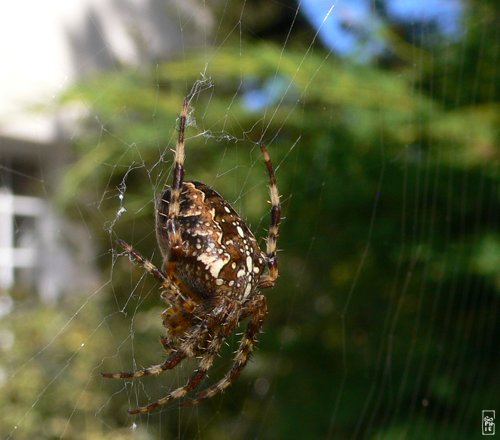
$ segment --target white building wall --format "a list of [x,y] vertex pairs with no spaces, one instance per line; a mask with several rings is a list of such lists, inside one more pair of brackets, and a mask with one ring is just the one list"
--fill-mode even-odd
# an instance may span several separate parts
[[[60,168],[68,160],[72,119],[68,112],[55,112],[58,96],[75,82],[96,71],[114,69],[121,65],[148,65],[154,60],[172,57],[190,47],[204,45],[212,27],[212,19],[202,0],[18,0],[0,2],[0,301],[3,289],[12,287],[16,281],[15,274],[21,272],[31,278],[38,293],[45,299],[54,299],[68,287],[80,288],[75,283],[79,281],[84,284],[92,278],[91,267],[92,253],[87,236],[80,245],[73,243],[81,235],[75,226],[58,217],[49,202],[51,189],[56,186]],[[44,189],[36,194],[20,192],[12,182],[22,181],[23,176],[37,183]],[[84,249],[83,256],[72,255],[70,249]]]
[[81,77],[98,69],[113,69],[116,62],[123,64],[136,64],[174,55],[190,46],[204,43],[212,25],[210,15],[200,2],[193,0],[45,0],[18,0],[0,2],[0,136],[19,137],[37,142],[52,142],[58,135],[57,124],[40,114],[27,113],[26,109],[34,104],[50,105],[60,93]]

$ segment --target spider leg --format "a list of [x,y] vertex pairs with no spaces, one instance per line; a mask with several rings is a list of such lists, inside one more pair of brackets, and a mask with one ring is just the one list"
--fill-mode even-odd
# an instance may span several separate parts
[[182,241],[181,232],[178,227],[176,220],[180,210],[180,195],[183,182],[184,172],[184,157],[185,131],[188,109],[188,98],[186,97],[183,102],[179,119],[179,125],[178,138],[175,153],[175,163],[173,173],[173,181],[171,191],[166,224],[166,229],[168,237],[169,249],[169,255],[165,265],[167,274],[171,274],[175,273],[176,263],[178,259],[182,256]]
[[170,356],[161,364],[131,372],[107,373],[100,373],[105,378],[111,378],[115,379],[120,378],[135,378],[152,375],[157,375],[164,371],[168,370],[173,368],[181,362],[187,355],[183,350],[179,350],[170,354]]
[[166,396],[150,404],[127,411],[132,414],[146,413],[173,400],[184,397],[187,393],[197,387],[206,376],[209,369],[212,366],[214,358],[219,351],[223,343],[225,336],[221,334],[214,336],[210,342],[199,363],[198,369],[193,373],[186,383],[186,384],[172,391]]
[[182,406],[190,406],[195,405],[225,390],[232,382],[236,380],[247,363],[249,359],[254,346],[256,342],[256,337],[262,326],[264,320],[267,314],[267,306],[265,297],[262,295],[258,295],[247,305],[248,311],[243,310],[242,317],[251,312],[251,319],[241,340],[235,356],[232,368],[224,377],[214,384],[198,393],[195,397],[182,403]]
[[[169,355],[167,359],[161,364],[131,372],[107,373],[101,373],[102,377],[115,379],[120,378],[135,378],[153,375],[157,375],[164,371],[174,368],[177,365],[184,359],[188,357],[193,357],[197,351],[197,345],[206,338],[207,330],[201,326],[197,326],[183,341],[177,349]],[[165,341],[169,341],[169,338],[162,338],[162,345]],[[164,343],[164,347],[167,348],[167,347]]]
[[166,275],[152,263],[148,259],[143,256],[130,245],[121,239],[117,239],[116,243],[120,246],[126,251],[129,256],[131,261],[136,264],[142,267],[147,271],[161,283],[169,282]]
[[271,217],[270,226],[268,233],[266,254],[269,272],[261,277],[259,284],[259,288],[265,288],[272,287],[278,277],[278,263],[276,255],[276,248],[280,221],[281,219],[281,211],[280,198],[276,180],[271,160],[265,145],[260,144],[260,148],[264,157],[265,164],[268,171],[270,183],[269,185],[271,206],[270,217]]
[[163,272],[159,269],[151,262],[143,256],[129,244],[123,240],[119,239],[116,242],[128,253],[131,261],[144,269],[154,277],[161,283],[163,290],[161,296],[163,300],[177,305],[186,311],[191,312],[195,306],[194,302],[190,299],[185,297],[175,283]]
[[171,338],[164,336],[160,336],[160,342],[165,350],[165,351],[170,352],[175,349],[175,345]]

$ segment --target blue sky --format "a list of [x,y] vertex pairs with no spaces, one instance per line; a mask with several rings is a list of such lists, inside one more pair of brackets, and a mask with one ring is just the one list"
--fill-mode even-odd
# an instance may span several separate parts
[[[297,0],[300,6],[300,10],[318,32],[318,37],[326,47],[334,51],[341,56],[349,57],[361,62],[368,61],[385,50],[387,44],[382,37],[383,20],[373,10],[373,0]],[[416,22],[435,22],[439,30],[443,35],[452,38],[460,34],[460,23],[463,6],[461,0],[385,0],[385,5],[390,19],[399,22],[409,23]],[[244,95],[244,103],[250,110],[259,111],[269,103],[274,102],[280,98],[288,87],[289,81],[282,78],[271,78],[263,84],[256,85],[248,84],[248,89]]]
[[[381,52],[386,45],[379,33],[383,23],[373,9],[373,0],[300,0],[300,10],[318,32],[318,36],[325,46],[333,50],[342,56],[352,56],[360,60],[367,59]],[[386,0],[385,4],[389,17],[393,20],[407,23],[418,22],[435,22],[439,29],[444,35],[452,37],[460,32],[460,22],[463,6],[461,0]]]

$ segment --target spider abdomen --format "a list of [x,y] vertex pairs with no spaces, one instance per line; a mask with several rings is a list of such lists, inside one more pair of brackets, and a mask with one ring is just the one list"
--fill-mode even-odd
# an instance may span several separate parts
[[[176,265],[176,274],[184,285],[193,293],[202,298],[210,298],[217,295],[229,295],[239,299],[244,299],[254,292],[265,265],[265,257],[260,249],[254,236],[246,224],[231,206],[221,195],[205,184],[193,181],[187,181],[182,184],[180,200],[180,211],[176,220],[176,227],[180,230],[183,243],[183,252]],[[168,210],[170,199],[170,188],[166,188],[158,199],[156,210],[157,238],[163,257],[168,258],[170,249],[166,227]]]

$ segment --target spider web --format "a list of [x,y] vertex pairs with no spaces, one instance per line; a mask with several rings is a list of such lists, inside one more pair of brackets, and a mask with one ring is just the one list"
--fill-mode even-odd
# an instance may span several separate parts
[[[85,102],[83,128],[74,132],[75,158],[65,175],[57,199],[76,228],[86,231],[85,239],[93,243],[100,281],[92,288],[46,306],[18,293],[0,324],[0,347],[9,357],[0,371],[6,398],[0,432],[8,438],[47,437],[90,438],[136,436],[147,438],[469,438],[480,433],[481,411],[498,408],[498,381],[494,375],[500,256],[498,212],[497,92],[498,31],[491,24],[488,7],[435,0],[428,9],[437,11],[459,5],[456,22],[412,15],[388,2],[351,2],[351,8],[339,0],[312,7],[312,2],[262,4],[260,9],[247,2],[193,3],[189,11],[177,1],[178,52],[169,60],[151,63],[151,68],[114,66],[111,71],[70,90],[67,102]],[[173,402],[150,414],[129,418],[126,410],[155,401],[182,384],[196,367],[196,360],[187,361],[172,371],[139,380],[103,380],[100,371],[130,371],[159,363],[166,357],[157,337],[163,333],[158,285],[143,270],[132,265],[114,241],[123,238],[159,266],[161,258],[155,243],[153,208],[156,194],[170,181],[177,117],[183,97],[191,91],[192,98],[186,133],[186,179],[200,180],[220,192],[247,221],[263,246],[269,223],[266,172],[257,143],[266,143],[275,167],[284,212],[279,241],[280,278],[275,288],[265,292],[270,311],[253,358],[239,379],[224,394],[188,410]],[[242,328],[227,343],[203,388],[227,372]],[[200,13],[208,16],[198,41],[192,43],[192,24]],[[48,183],[34,174],[27,176],[48,193]],[[440,63],[436,52],[449,61]],[[14,174],[15,166],[2,168]]]

